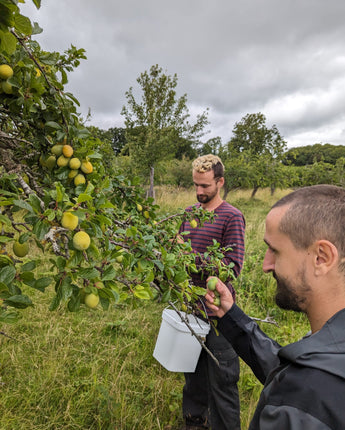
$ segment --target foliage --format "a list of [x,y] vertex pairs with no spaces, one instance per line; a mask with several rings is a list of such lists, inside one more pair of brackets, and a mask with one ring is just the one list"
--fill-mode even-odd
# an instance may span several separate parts
[[[265,187],[270,186],[272,190],[279,186],[285,185],[283,178],[281,175],[280,160],[286,144],[275,125],[270,128],[267,127],[265,116],[261,113],[255,114],[248,114],[239,122],[235,124],[233,131],[233,135],[226,147],[222,152],[223,160],[230,168],[232,172],[240,165],[241,174],[245,169],[244,175],[245,179],[244,182],[246,187],[248,183],[253,187],[252,198],[260,187]],[[226,193],[230,190],[230,182],[228,176],[228,184],[225,189]]]
[[207,111],[198,116],[194,125],[189,122],[190,115],[187,106],[187,95],[176,98],[177,75],[166,75],[158,65],[153,65],[149,71],[142,72],[136,80],[142,92],[142,97],[140,101],[136,100],[132,86],[126,93],[127,105],[122,108],[122,114],[125,118],[126,134],[130,155],[134,163],[139,167],[142,174],[147,175],[156,165],[161,160],[171,158],[181,150],[181,143],[195,142],[203,133],[203,129],[208,124]]
[[[49,310],[55,310],[65,303],[70,311],[78,311],[90,294],[97,295],[104,310],[112,303],[134,303],[146,300],[174,301],[188,306],[191,311],[205,291],[189,283],[191,267],[195,271],[195,257],[188,243],[178,243],[176,236],[179,224],[184,218],[197,217],[202,222],[210,218],[208,212],[198,210],[190,214],[183,211],[166,218],[158,218],[158,208],[151,199],[145,199],[138,178],[124,175],[114,169],[109,136],[92,127],[86,128],[81,121],[77,110],[78,102],[73,95],[64,90],[68,75],[85,57],[84,50],[72,47],[63,54],[46,52],[32,38],[37,29],[27,18],[21,17],[17,4],[0,0],[1,7],[9,13],[1,15],[1,32],[10,40],[16,40],[14,46],[8,43],[0,57],[1,63],[12,66],[14,74],[7,80],[14,90],[0,94],[0,159],[1,163],[0,188],[0,247],[0,319],[8,321],[16,316],[9,309],[31,307],[30,290],[43,292],[53,287],[54,293]],[[154,94],[162,104],[152,117],[152,130],[165,141],[171,130],[195,134],[205,122],[205,116],[201,116],[195,126],[190,126],[186,119],[185,96],[175,102],[176,77],[172,78],[163,75],[157,66],[150,70],[155,76]],[[29,249],[28,254],[16,251],[13,247],[14,241]],[[163,94],[169,100],[159,99],[160,86],[169,90]],[[160,136],[156,128],[162,127]],[[150,78],[144,73],[141,79]]]
[[221,155],[223,149],[222,144],[221,138],[218,136],[207,140],[206,143],[202,144],[198,150],[199,151],[199,155],[204,155],[211,154],[219,156]]
[[284,154],[282,158],[283,163],[287,165],[291,165],[302,166],[309,165],[313,164],[317,162],[323,162],[335,165],[339,158],[345,157],[345,145],[333,145],[326,143],[327,144],[316,143],[318,144],[297,147],[288,149]]
[[180,187],[188,188],[193,185],[192,174],[192,161],[189,159],[184,157],[180,160],[176,159],[160,163],[160,169],[158,170],[163,170],[164,174],[162,176],[160,183],[165,184],[174,185]]
[[267,128],[265,116],[261,112],[253,114],[247,114],[241,121],[236,123],[233,129],[233,136],[228,143],[228,153],[240,153],[244,151],[248,151],[253,154],[258,155],[269,154],[275,158],[279,158],[282,154],[286,146],[286,143],[280,134],[276,126],[274,124],[271,128]]

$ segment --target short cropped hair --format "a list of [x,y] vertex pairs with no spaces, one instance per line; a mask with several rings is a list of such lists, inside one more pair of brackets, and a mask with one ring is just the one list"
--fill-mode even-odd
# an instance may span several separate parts
[[211,154],[206,154],[208,155],[201,156],[194,160],[192,164],[192,167],[196,172],[203,173],[213,170],[214,174],[214,178],[217,179],[224,177],[224,166],[221,160],[218,156]]
[[287,235],[296,247],[302,249],[306,249],[314,242],[322,239],[330,241],[338,250],[340,260],[345,257],[345,189],[336,186],[328,185],[316,185],[312,186],[300,188],[284,197],[273,205],[271,209],[289,204],[289,207],[282,218],[280,225],[280,231]]

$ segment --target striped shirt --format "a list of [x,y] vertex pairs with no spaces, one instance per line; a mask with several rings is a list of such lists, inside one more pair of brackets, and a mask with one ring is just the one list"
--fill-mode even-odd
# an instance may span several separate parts
[[[205,222],[202,227],[191,228],[189,221],[184,221],[180,228],[180,232],[187,231],[191,233],[183,236],[185,241],[190,240],[194,253],[203,253],[207,251],[207,247],[213,244],[213,239],[220,243],[221,248],[232,248],[225,253],[225,257],[222,261],[226,265],[234,263],[233,271],[236,278],[242,269],[245,247],[244,243],[245,229],[245,220],[243,214],[239,210],[224,200],[214,211],[215,216],[213,222]],[[206,287],[206,280],[209,275],[202,276],[198,274],[193,274],[192,279],[194,284],[199,286]],[[196,257],[196,265],[200,266],[201,262],[200,257]],[[190,205],[185,211],[191,211],[193,206]],[[227,283],[233,293],[233,289],[230,282]],[[198,208],[202,205],[198,203],[193,205]]]

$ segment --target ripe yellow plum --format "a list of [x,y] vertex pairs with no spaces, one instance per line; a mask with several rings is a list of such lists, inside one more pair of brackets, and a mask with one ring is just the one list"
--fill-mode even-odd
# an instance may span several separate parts
[[91,241],[90,237],[87,233],[83,231],[78,231],[73,237],[73,245],[76,250],[84,251],[85,250],[90,246]]
[[90,161],[85,160],[81,162],[81,167],[80,167],[83,173],[88,174],[92,173],[93,169],[93,167]]
[[0,78],[3,79],[8,79],[12,77],[13,75],[13,71],[12,67],[6,64],[2,64],[1,66],[0,64]]
[[60,156],[62,153],[62,149],[63,145],[59,144],[55,144],[51,149],[52,154],[57,155],[55,156]]
[[85,305],[92,309],[96,308],[100,300],[99,296],[93,293],[91,293],[86,295],[84,301]]
[[69,167],[74,170],[80,169],[78,168],[81,166],[81,162],[78,158],[74,157],[75,158],[71,158],[69,162]]
[[73,149],[71,145],[66,144],[64,145],[63,146],[62,151],[63,155],[67,158],[70,158],[73,154]]
[[190,225],[192,228],[196,228],[198,225],[197,221],[194,219],[190,221]]
[[85,184],[86,180],[85,176],[83,174],[79,173],[74,177],[74,182],[75,186],[77,186],[81,184]]
[[64,212],[61,219],[61,225],[65,228],[72,231],[75,230],[78,225],[79,220],[77,216],[72,213],[71,211],[66,211],[68,212]]
[[67,166],[69,162],[69,158],[66,158],[63,154],[59,156],[57,160],[57,164],[59,167],[63,167]]

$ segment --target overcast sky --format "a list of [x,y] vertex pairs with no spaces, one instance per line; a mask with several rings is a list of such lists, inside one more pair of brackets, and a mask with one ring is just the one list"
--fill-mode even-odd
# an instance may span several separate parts
[[43,33],[36,38],[44,50],[63,52],[72,45],[86,50],[87,59],[69,76],[68,90],[76,96],[81,104],[79,111],[85,116],[90,107],[92,118],[91,124],[105,129],[124,126],[124,119],[120,112],[126,102],[125,93],[130,87],[137,88],[136,77],[156,63],[160,65],[165,73],[171,75],[176,73],[178,78],[177,95],[187,94],[187,104],[192,117],[209,108],[210,131],[202,140],[220,136],[224,144],[230,139],[234,125],[249,113],[263,112],[269,126],[275,124],[290,147],[320,143],[345,144],[345,0],[175,0],[171,1],[157,0],[43,0],[39,11],[27,0],[27,4],[20,5],[22,13],[43,27]]

